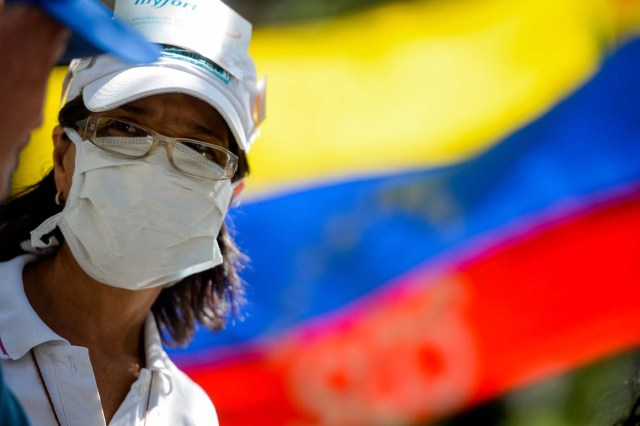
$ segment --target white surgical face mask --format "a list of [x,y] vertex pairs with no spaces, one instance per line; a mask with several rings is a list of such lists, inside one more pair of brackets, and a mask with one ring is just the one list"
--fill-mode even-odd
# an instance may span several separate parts
[[39,252],[57,244],[54,237],[45,242],[42,237],[50,233],[58,226],[77,262],[87,274],[98,281],[112,286],[134,290],[173,284],[188,276],[214,267],[222,263],[222,256],[216,240],[230,202],[233,190],[229,180],[215,181],[194,178],[182,174],[172,167],[162,146],[158,147],[147,158],[136,160],[120,158],[104,151],[87,141],[83,141],[75,130],[65,129],[66,133],[76,146],[76,158],[72,184],[63,211],[47,220],[31,233],[30,251]]

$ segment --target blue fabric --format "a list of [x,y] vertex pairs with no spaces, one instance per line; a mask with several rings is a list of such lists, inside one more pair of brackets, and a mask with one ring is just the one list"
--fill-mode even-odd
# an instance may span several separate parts
[[2,370],[0,367],[0,425],[5,426],[20,426],[29,424],[27,420],[24,412],[15,398],[6,386],[2,374]]

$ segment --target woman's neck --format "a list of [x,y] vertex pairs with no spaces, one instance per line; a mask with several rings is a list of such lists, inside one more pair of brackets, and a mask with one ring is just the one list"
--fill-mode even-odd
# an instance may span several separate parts
[[[157,288],[134,291],[113,287],[99,282],[91,278],[80,267],[64,242],[55,255],[43,259],[37,262],[27,265],[23,273],[24,287],[27,298],[38,315],[51,329],[72,344],[89,348],[106,354],[135,356],[139,358],[144,353],[142,340],[144,323],[147,315],[160,292],[162,288]],[[139,359],[143,364],[145,359]]]

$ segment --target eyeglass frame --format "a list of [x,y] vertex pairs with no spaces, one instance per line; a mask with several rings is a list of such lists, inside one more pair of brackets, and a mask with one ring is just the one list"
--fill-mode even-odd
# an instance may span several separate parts
[[[237,171],[238,165],[238,156],[226,148],[207,142],[189,138],[179,138],[167,136],[147,127],[125,119],[112,117],[107,115],[91,115],[75,123],[79,130],[83,131],[89,141],[94,145],[104,151],[123,158],[134,159],[139,159],[146,158],[157,146],[161,142],[165,142],[167,154],[170,163],[176,170],[188,176],[215,181],[219,181],[233,178]],[[143,156],[134,156],[110,150],[96,143],[95,140],[98,129],[97,122],[102,118],[117,120],[144,130],[148,132],[152,138],[152,142],[148,151]],[[176,142],[183,142],[183,141],[200,144],[223,152],[228,155],[229,161],[224,170],[224,175],[219,178],[206,177],[187,172],[179,168],[175,163],[173,159],[173,150]],[[94,127],[89,129],[90,124]]]

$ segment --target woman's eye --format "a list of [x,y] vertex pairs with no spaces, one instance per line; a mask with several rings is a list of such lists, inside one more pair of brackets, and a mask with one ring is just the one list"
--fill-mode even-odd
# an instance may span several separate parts
[[114,130],[124,133],[129,134],[135,134],[137,129],[133,126],[127,123],[123,123],[121,122],[119,123],[115,123],[113,126]]
[[125,122],[113,120],[105,124],[102,128],[102,132],[107,134],[111,136],[139,136],[142,132],[142,130],[136,126]]
[[221,151],[210,147],[205,145],[194,143],[185,143],[188,147],[195,151],[203,157],[218,164],[224,164],[226,159],[224,153]]
[[203,156],[208,158],[212,158],[214,154],[213,155],[213,150],[206,146],[200,145],[195,145],[194,149]]

